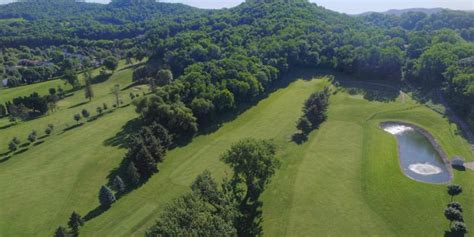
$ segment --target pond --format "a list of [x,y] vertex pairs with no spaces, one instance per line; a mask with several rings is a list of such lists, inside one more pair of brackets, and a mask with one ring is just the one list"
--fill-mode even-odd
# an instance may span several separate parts
[[[451,179],[451,174],[447,164],[443,159],[444,154],[440,147],[436,143],[429,133],[413,125],[403,123],[389,122],[385,122],[380,125],[383,130],[395,136],[397,140],[398,148],[398,154],[402,171],[407,176],[418,181],[432,183],[448,183]],[[435,148],[436,145],[439,148]]]

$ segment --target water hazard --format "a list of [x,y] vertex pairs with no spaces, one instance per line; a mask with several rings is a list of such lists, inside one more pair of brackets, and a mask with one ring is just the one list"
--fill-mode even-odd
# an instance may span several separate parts
[[450,181],[451,176],[446,164],[443,161],[439,153],[433,146],[429,139],[413,126],[395,123],[382,123],[381,125],[382,129],[391,134],[397,137],[398,151],[402,171],[409,177],[419,181],[433,183],[446,183]]

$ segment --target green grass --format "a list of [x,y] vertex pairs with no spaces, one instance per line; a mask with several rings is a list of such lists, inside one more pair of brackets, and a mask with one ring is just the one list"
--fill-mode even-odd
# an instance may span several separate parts
[[[159,165],[160,172],[152,177],[145,185],[123,197],[104,213],[86,223],[80,234],[86,236],[140,236],[152,224],[167,203],[189,190],[189,186],[196,175],[208,168],[218,180],[231,171],[218,159],[234,142],[247,137],[274,139],[282,166],[263,195],[263,231],[266,236],[342,236],[390,235],[415,236],[440,236],[448,224],[442,214],[444,206],[449,200],[444,186],[419,183],[404,176],[399,167],[394,137],[380,130],[377,125],[382,120],[400,120],[414,123],[430,131],[440,142],[449,156],[461,155],[470,160],[474,160],[467,142],[458,135],[456,128],[435,112],[408,99],[387,102],[367,101],[359,95],[350,95],[342,91],[331,97],[328,121],[318,130],[310,134],[308,141],[301,146],[290,142],[304,100],[313,92],[328,84],[326,80],[298,80],[286,88],[278,90],[214,132],[196,137],[192,143],[169,152],[164,162]],[[58,225],[66,225],[68,215],[74,210],[84,215],[98,206],[97,193],[101,185],[107,183],[107,175],[118,165],[127,150],[106,142],[116,138],[125,124],[136,116],[130,105],[73,130],[46,138],[45,142],[0,164],[0,204],[0,234],[7,236],[49,236]],[[33,127],[46,124],[48,118],[73,123],[72,114],[82,108],[66,109],[70,106],[84,101],[82,93],[64,101],[63,109],[49,116],[0,130],[2,136],[7,133],[8,137],[21,132],[27,133]],[[474,226],[474,209],[470,206],[474,201],[474,172],[455,172],[455,182],[464,185],[465,192],[457,199],[464,204],[467,226]],[[125,70],[116,73],[110,81],[95,85],[97,97],[91,104],[112,101],[107,89],[117,81],[125,84],[130,82],[131,71]]]
[[5,19],[0,19],[0,24],[8,24],[18,22],[23,22],[27,21],[23,18],[9,18]]

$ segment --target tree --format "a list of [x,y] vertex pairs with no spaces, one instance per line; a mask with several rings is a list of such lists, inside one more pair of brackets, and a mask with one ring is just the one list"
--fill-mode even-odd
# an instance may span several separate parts
[[75,89],[77,89],[79,86],[78,78],[76,73],[74,71],[70,70],[66,70],[65,72],[64,70],[64,74],[62,78],[68,83]]
[[9,150],[12,152],[17,150],[17,145],[13,140],[11,141],[10,142],[8,146]]
[[211,116],[214,110],[214,104],[209,100],[202,98],[194,98],[191,103],[190,107],[193,112],[193,113],[198,120],[202,123],[207,123]]
[[120,86],[119,84],[115,84],[111,89],[111,93],[115,96],[116,101],[116,105],[118,108],[119,104],[120,100],[119,101],[120,97]]
[[149,126],[154,136],[160,140],[161,145],[164,149],[168,149],[172,143],[172,137],[169,133],[167,129],[165,127],[158,123],[154,122],[153,124]]
[[94,96],[94,93],[92,88],[91,79],[86,76],[85,80],[85,84],[84,91],[86,100],[87,99],[89,99],[90,102]]
[[110,56],[106,58],[105,57],[103,64],[105,68],[113,72],[114,71],[115,71],[118,65],[118,59],[116,57]]
[[143,137],[139,135],[133,137],[131,142],[129,146],[129,149],[126,155],[126,159],[133,161],[137,169],[141,179],[144,180],[148,179],[152,175],[158,171],[156,158],[152,154],[151,147],[147,146]]
[[84,225],[84,222],[82,218],[77,212],[73,211],[69,219],[68,224],[69,227],[73,236],[78,236],[79,234],[79,227]]
[[64,226],[59,226],[56,230],[54,236],[55,237],[67,237],[68,235],[66,228],[62,227]]
[[275,159],[275,145],[268,141],[264,140],[248,139],[244,139],[233,145],[221,158],[226,164],[230,165],[234,172],[233,179],[236,183],[240,183],[246,187],[246,192],[244,197],[242,198],[241,203],[244,204],[256,201],[264,190],[265,186],[276,171],[280,164],[279,160]]
[[463,221],[462,213],[458,210],[453,208],[448,207],[450,208],[446,208],[444,212],[445,217],[452,223],[454,221]]
[[90,112],[89,114],[88,110],[84,109],[81,111],[82,116],[86,119],[90,116]]
[[107,110],[108,109],[108,105],[105,103],[104,102],[102,106],[103,110]]
[[54,129],[54,125],[52,124],[48,124],[47,128],[45,130],[45,134],[50,135],[52,133]]
[[125,191],[125,185],[123,181],[119,175],[115,176],[115,177],[113,181],[114,187],[116,191],[121,192]]
[[451,228],[451,232],[458,234],[463,235],[466,233],[467,233],[467,229],[465,223],[460,221],[454,221],[454,223]]
[[80,114],[75,114],[74,117],[73,115],[74,121],[75,119],[78,124],[81,118],[81,115]]
[[117,201],[116,200],[115,196],[111,190],[107,187],[106,186],[102,186],[100,189],[99,194],[99,201],[101,205],[102,206],[107,208],[111,206],[113,202]]
[[159,86],[163,86],[169,84],[173,81],[173,75],[171,71],[166,69],[161,69],[163,70],[159,70],[156,77],[157,77],[157,82]]
[[447,205],[448,208],[452,208],[457,210],[462,213],[463,211],[461,204],[457,202],[452,202]]
[[11,140],[17,145],[19,145],[21,143],[20,139],[19,139],[16,137],[15,137]]
[[451,184],[449,186],[448,184],[447,191],[448,193],[451,197],[451,201],[453,201],[454,196],[456,196],[463,192],[461,185]]
[[307,133],[311,132],[313,126],[306,116],[303,116],[298,120],[297,127],[300,130],[305,134],[309,134]]
[[36,141],[37,138],[37,134],[35,130],[34,130],[28,135],[28,139],[31,143],[35,141]]
[[133,161],[132,161],[128,164],[127,169],[127,175],[130,181],[133,185],[138,185],[138,184],[140,180],[140,176],[136,167]]
[[237,232],[234,223],[235,218],[239,215],[237,205],[233,202],[232,198],[225,194],[224,190],[220,189],[215,181],[212,177],[209,171],[206,170],[196,178],[191,187],[192,192],[179,198],[166,208],[156,223],[146,234],[146,236],[237,236]]

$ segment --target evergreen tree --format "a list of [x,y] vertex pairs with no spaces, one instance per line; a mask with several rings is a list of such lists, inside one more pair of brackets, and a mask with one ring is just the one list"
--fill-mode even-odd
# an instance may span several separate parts
[[133,185],[137,185],[138,184],[140,180],[140,176],[136,167],[133,161],[131,161],[128,166],[127,169],[127,175],[130,181]]
[[73,211],[69,219],[68,225],[73,236],[78,236],[79,234],[79,227],[84,225],[84,222],[82,218],[79,214],[74,211]]
[[88,98],[90,102],[94,96],[94,93],[92,87],[91,80],[90,76],[86,76],[85,83],[84,91],[85,95],[85,97],[87,100]]
[[115,176],[115,177],[113,181],[113,184],[116,191],[121,192],[123,192],[125,189],[125,185],[123,181],[119,175]]
[[[150,149],[146,146],[145,141],[142,136],[138,135],[133,138],[126,156],[127,159],[133,161],[140,175],[140,179],[146,179],[158,171],[157,166],[156,168],[157,163],[155,158],[150,151]],[[156,143],[150,143],[148,144],[158,144]],[[156,152],[153,149],[152,152]]]
[[108,187],[104,186],[103,185],[100,189],[99,194],[99,199],[101,206],[106,207],[110,207],[112,203],[116,201],[116,199],[113,193]]

